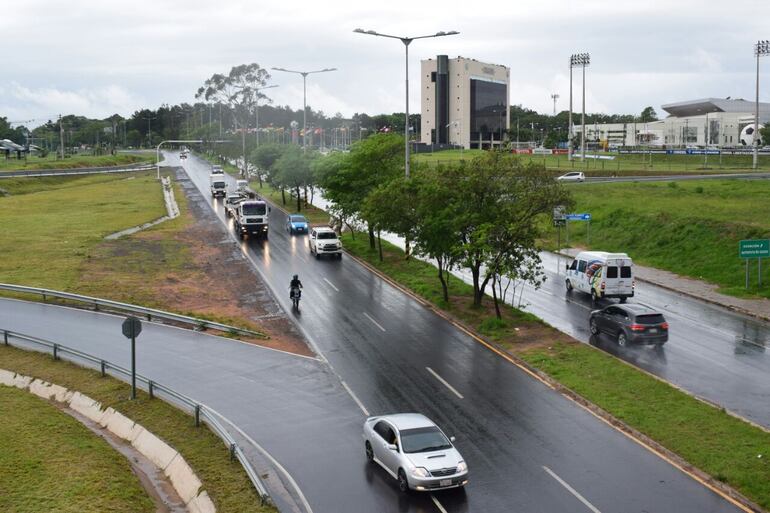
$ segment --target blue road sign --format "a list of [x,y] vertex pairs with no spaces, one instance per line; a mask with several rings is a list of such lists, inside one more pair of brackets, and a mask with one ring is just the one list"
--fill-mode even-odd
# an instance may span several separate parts
[[591,219],[591,214],[589,213],[582,213],[580,214],[568,214],[564,217],[568,220],[577,221],[590,221]]

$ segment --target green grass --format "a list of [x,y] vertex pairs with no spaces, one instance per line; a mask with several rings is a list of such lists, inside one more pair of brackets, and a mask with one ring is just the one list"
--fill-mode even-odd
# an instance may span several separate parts
[[752,426],[720,410],[700,402],[668,385],[616,360],[605,353],[577,343],[560,343],[549,348],[524,351],[520,356],[564,385],[679,455],[687,461],[721,481],[731,486],[764,508],[770,508],[770,434]]
[[[719,155],[708,155],[708,162],[704,164],[703,155],[628,154],[606,153],[599,152],[598,154],[614,156],[614,160],[590,159],[583,161],[576,157],[570,162],[567,155],[518,155],[525,164],[530,162],[544,165],[556,174],[565,173],[572,170],[584,171],[590,176],[600,176],[620,174],[645,176],[670,174],[744,172],[752,170],[752,155],[723,155],[720,160]],[[447,150],[439,152],[414,154],[414,161],[434,165],[438,163],[449,163],[464,159],[469,159],[480,154],[483,150],[465,150],[462,155],[460,150]],[[762,155],[759,159],[759,171],[770,171],[770,156]],[[587,152],[592,155],[597,152]]]
[[86,167],[99,167],[123,165],[145,162],[155,162],[155,155],[150,153],[142,154],[130,153],[119,153],[115,155],[92,156],[90,155],[75,155],[64,159],[58,158],[54,153],[50,153],[45,157],[31,156],[27,160],[9,159],[0,158],[0,172],[14,170],[59,169],[66,169]]
[[80,279],[79,268],[108,234],[159,218],[166,213],[161,189],[152,172],[141,172],[128,175],[100,175],[75,178],[71,177],[59,178],[10,180],[1,184],[11,194],[0,199],[0,224],[3,228],[3,234],[0,238],[0,253],[3,257],[3,264],[0,268],[0,281],[65,290],[74,288]]
[[[73,418],[51,404],[25,391],[0,385],[0,410],[3,414],[0,426],[0,510],[5,512],[30,513],[49,511],[78,513],[125,512],[155,512],[155,506],[131,470],[128,460],[105,441]],[[3,358],[0,367],[7,364]]]
[[[756,261],[752,263],[751,288],[746,292],[744,262],[738,258],[738,240],[770,237],[770,181],[705,180],[693,181],[644,183],[590,184],[572,188],[576,204],[575,211],[592,213],[590,245],[587,244],[587,223],[571,222],[569,228],[571,244],[609,251],[627,252],[637,263],[668,270],[683,275],[717,284],[724,293],[737,296],[757,296],[770,297],[770,275],[766,270],[770,262],[766,262],[763,271],[763,287],[758,289]],[[556,247],[556,230],[549,227],[549,246]],[[562,229],[562,245],[566,237]]]
[[[220,513],[260,513],[277,512],[274,507],[260,506],[257,494],[240,464],[229,460],[229,451],[222,441],[206,427],[195,428],[192,416],[159,399],[150,399],[146,393],[139,391],[137,400],[129,401],[130,387],[124,383],[110,377],[102,378],[98,372],[88,370],[67,362],[57,361],[46,355],[10,347],[0,346],[0,367],[67,387],[85,394],[102,403],[103,407],[110,406],[142,425],[180,452],[195,471]],[[97,511],[112,511],[106,507]],[[0,476],[3,471],[4,465],[0,465]],[[7,415],[3,415],[2,427]],[[3,498],[4,492],[0,497],[0,505]],[[55,508],[48,511],[59,511]]]

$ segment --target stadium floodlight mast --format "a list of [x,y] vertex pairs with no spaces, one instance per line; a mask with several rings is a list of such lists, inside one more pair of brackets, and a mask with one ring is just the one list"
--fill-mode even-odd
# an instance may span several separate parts
[[555,117],[556,113],[556,105],[557,101],[560,97],[560,95],[555,93],[553,94],[550,95],[550,96],[553,101],[553,114]]
[[459,35],[459,31],[439,31],[434,34],[410,37],[403,37],[380,33],[373,30],[365,30],[358,28],[352,32],[363,34],[401,40],[405,47],[405,95],[406,99],[405,116],[405,175],[408,179],[410,175],[409,150],[409,89],[408,66],[408,51],[410,43],[417,39],[432,38],[455,35]]
[[570,94],[569,117],[569,143],[568,158],[572,161],[572,141],[574,137],[574,131],[572,119],[572,69],[581,65],[583,74],[582,115],[581,149],[583,161],[585,158],[585,67],[590,64],[590,55],[587,53],[580,53],[570,55]]
[[320,70],[304,71],[297,71],[276,67],[272,67],[273,70],[302,75],[303,79],[303,151],[306,151],[307,134],[306,117],[306,80],[308,75],[318,73],[337,71],[337,68],[325,68]]
[[759,40],[754,46],[754,51],[756,58],[756,88],[755,111],[755,115],[754,136],[753,141],[754,145],[753,154],[753,169],[756,170],[758,166],[759,132],[759,61],[760,57],[766,56],[770,55],[770,40]]
[[268,85],[263,87],[259,87],[255,88],[255,121],[256,145],[258,148],[259,144],[259,103],[258,105],[260,91],[264,89],[279,87],[276,83],[275,85]]

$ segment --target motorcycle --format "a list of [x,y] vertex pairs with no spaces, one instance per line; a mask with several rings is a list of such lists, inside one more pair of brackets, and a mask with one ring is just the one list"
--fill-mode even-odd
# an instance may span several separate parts
[[293,306],[294,308],[298,310],[299,308],[299,303],[301,295],[301,291],[299,287],[292,287],[290,293],[290,299],[292,300]]

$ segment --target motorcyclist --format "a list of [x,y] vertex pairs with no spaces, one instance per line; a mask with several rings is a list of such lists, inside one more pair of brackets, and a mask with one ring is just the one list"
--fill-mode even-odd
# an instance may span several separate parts
[[295,290],[299,293],[300,293],[300,289],[303,288],[301,281],[299,279],[297,274],[295,274],[292,279],[290,283],[290,291],[294,291]]

